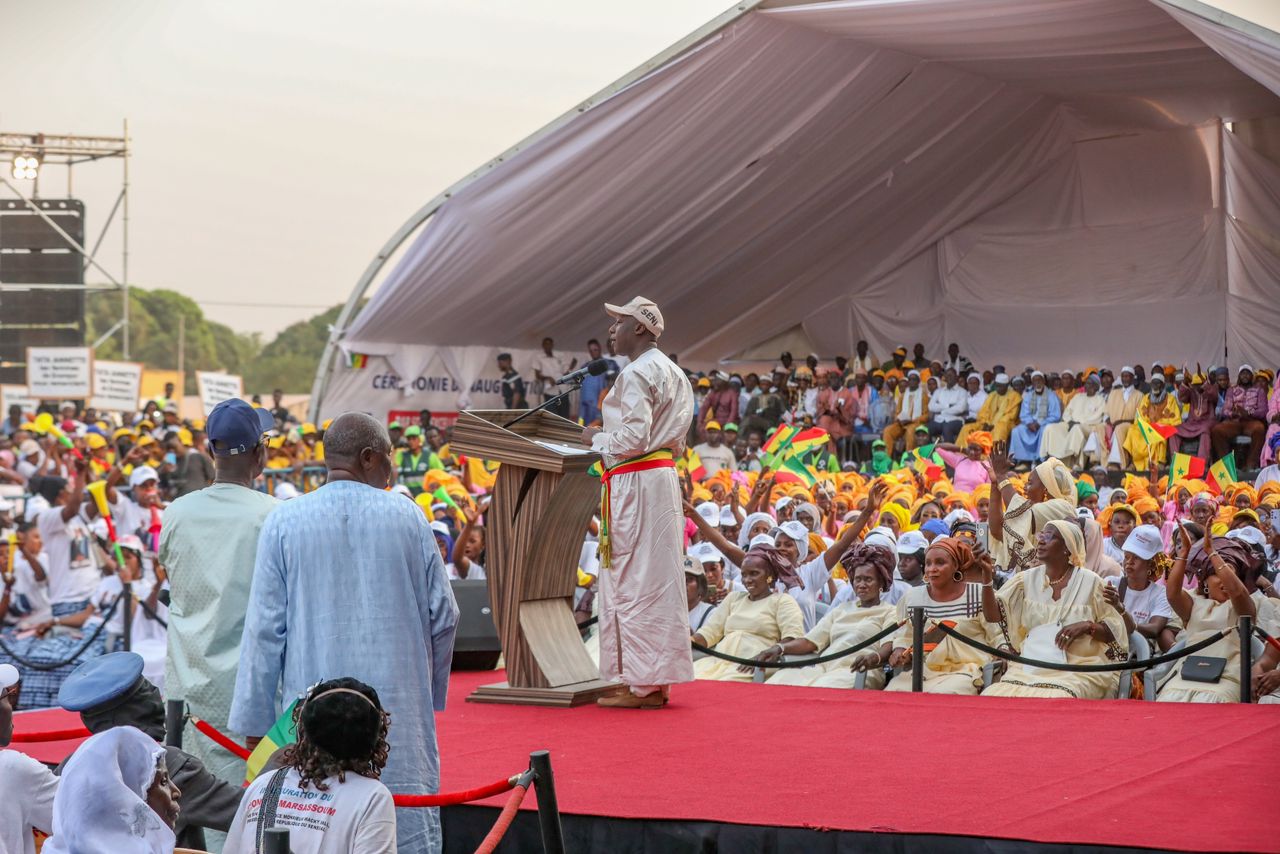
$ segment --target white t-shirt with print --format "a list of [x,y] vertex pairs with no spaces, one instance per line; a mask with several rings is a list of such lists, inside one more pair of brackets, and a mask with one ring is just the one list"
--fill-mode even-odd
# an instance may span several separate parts
[[[395,854],[397,848],[395,810],[390,790],[379,781],[348,772],[341,784],[336,776],[325,779],[326,791],[319,791],[316,787],[300,788],[298,771],[289,768],[275,814],[274,827],[288,829],[290,833],[290,850],[295,854]],[[248,787],[229,830],[224,850],[225,854],[250,854],[254,852],[258,821],[264,793],[274,773],[267,773],[260,776]]]
[[79,601],[90,598],[101,580],[92,546],[92,540],[89,528],[78,514],[65,522],[62,517],[62,507],[54,506],[41,511],[36,519],[48,559],[45,564],[49,600],[52,605]]
[[[1151,582],[1141,591],[1126,587],[1123,606],[1133,619],[1136,625],[1147,623],[1154,617],[1160,616],[1173,619],[1174,615],[1167,599],[1165,585],[1161,582]],[[1107,583],[1118,588],[1120,577],[1106,579]]]

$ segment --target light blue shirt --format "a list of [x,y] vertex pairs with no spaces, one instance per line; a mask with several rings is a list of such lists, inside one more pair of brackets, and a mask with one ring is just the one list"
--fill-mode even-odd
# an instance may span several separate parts
[[[439,791],[439,760],[433,711],[444,709],[458,612],[433,533],[419,506],[401,496],[351,481],[335,481],[281,505],[267,517],[260,538],[229,726],[235,732],[256,737],[268,731],[286,705],[318,681],[353,676],[373,687],[391,716],[389,760],[381,779],[393,793],[424,794]],[[442,843],[438,809],[397,809],[397,839],[399,852],[441,851]]]

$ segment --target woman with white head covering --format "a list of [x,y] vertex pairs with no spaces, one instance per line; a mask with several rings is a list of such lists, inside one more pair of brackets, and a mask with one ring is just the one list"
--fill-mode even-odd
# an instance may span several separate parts
[[176,838],[173,829],[179,810],[180,792],[168,777],[164,747],[134,727],[116,727],[92,736],[77,749],[65,767],[54,803],[54,832],[42,849],[47,854],[173,854]]
[[[1003,639],[1003,644],[1028,658],[1057,663],[1100,664],[1127,657],[1128,637],[1122,617],[1106,602],[1102,577],[1085,568],[1086,550],[1084,537],[1077,520],[1050,520],[1038,534],[1036,551],[1039,565],[1014,575],[996,595],[989,585],[984,590],[984,617]],[[1003,679],[984,690],[983,695],[1061,698],[1066,697],[1104,699],[1119,684],[1119,672],[1066,672],[1011,663]]]

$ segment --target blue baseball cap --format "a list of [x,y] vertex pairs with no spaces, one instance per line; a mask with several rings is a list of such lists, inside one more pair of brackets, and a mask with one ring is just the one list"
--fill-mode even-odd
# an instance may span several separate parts
[[230,456],[246,453],[261,443],[263,434],[275,427],[275,419],[268,410],[254,407],[237,397],[220,402],[207,417],[205,430],[209,445],[215,456]]
[[60,688],[57,699],[59,705],[66,710],[78,712],[99,707],[123,698],[135,685],[142,676],[145,661],[139,654],[131,652],[115,652],[90,659],[77,667],[66,679]]

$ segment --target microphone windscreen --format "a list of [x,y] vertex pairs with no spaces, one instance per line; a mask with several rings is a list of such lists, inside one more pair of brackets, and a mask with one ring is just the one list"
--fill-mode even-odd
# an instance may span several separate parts
[[591,361],[587,366],[589,374],[593,376],[597,376],[606,373],[609,366],[607,360],[602,358]]

